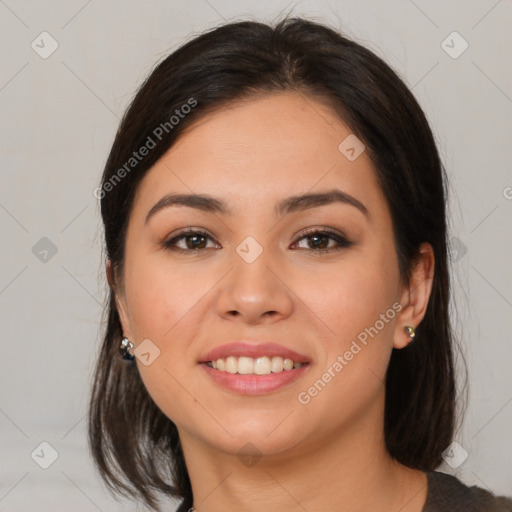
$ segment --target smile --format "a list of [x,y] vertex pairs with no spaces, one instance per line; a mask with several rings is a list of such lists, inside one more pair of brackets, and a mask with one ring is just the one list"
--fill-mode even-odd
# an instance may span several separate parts
[[271,342],[258,342],[246,340],[239,340],[213,348],[198,359],[199,365],[207,374],[214,384],[225,390],[246,395],[260,395],[269,393],[283,388],[305,374],[313,363],[311,357],[299,353],[283,345]]
[[246,357],[239,357],[229,356],[226,358],[220,358],[216,360],[205,363],[210,367],[221,372],[226,372],[231,374],[252,375],[268,375],[272,373],[279,373],[285,371],[289,371],[302,367],[303,363],[293,361],[292,359],[276,356],[272,357],[268,356],[264,356],[256,358]]

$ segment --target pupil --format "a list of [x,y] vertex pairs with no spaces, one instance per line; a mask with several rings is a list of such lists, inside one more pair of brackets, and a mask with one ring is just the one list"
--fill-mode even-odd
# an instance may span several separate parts
[[194,249],[201,248],[198,246],[200,245],[196,243],[197,241],[202,239],[204,242],[204,239],[205,237],[201,235],[192,235],[194,236],[189,236],[189,241],[191,240],[193,241],[189,244],[189,248]]
[[[312,235],[310,238],[317,241],[317,242],[320,241],[320,245],[315,242],[314,243],[314,247],[319,248],[325,248],[325,243],[322,243],[322,239],[324,242],[327,237],[324,235]],[[322,246],[322,247],[319,246],[323,245]]]

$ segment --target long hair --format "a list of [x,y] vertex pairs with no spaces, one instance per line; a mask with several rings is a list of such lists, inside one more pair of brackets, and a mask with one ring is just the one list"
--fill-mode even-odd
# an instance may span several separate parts
[[[272,25],[249,21],[226,24],[195,37],[161,61],[141,86],[122,119],[105,167],[99,194],[105,238],[106,257],[111,263],[117,278],[122,282],[126,230],[137,187],[144,175],[174,143],[183,131],[204,116],[234,101],[260,94],[293,91],[325,101],[364,143],[376,169],[379,182],[390,208],[400,271],[405,283],[422,242],[429,242],[434,249],[435,269],[432,292],[424,319],[418,327],[415,342],[403,350],[393,349],[387,373],[384,430],[387,449],[394,459],[412,468],[432,471],[439,463],[442,452],[450,443],[453,435],[455,412],[455,389],[449,309],[449,281],[446,238],[446,180],[434,139],[422,109],[404,83],[391,68],[372,52],[329,27],[303,18],[287,18]],[[111,286],[102,345],[98,356],[89,406],[88,427],[90,450],[101,475],[113,492],[130,497],[140,498],[152,508],[157,508],[156,493],[182,499],[185,507],[192,505],[192,491],[176,425],[160,411],[147,392],[135,365],[121,360],[118,349],[123,334]],[[155,144],[146,156],[135,163],[130,160],[138,149],[148,144],[148,136]],[[170,118],[180,114],[179,123]]]

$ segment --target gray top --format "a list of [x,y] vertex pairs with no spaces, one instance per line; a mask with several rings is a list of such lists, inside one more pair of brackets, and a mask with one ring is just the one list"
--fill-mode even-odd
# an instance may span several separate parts
[[426,502],[421,512],[508,512],[512,511],[512,498],[502,497],[498,497],[483,489],[475,486],[469,487],[453,476],[438,471],[427,472],[428,489]]
[[[426,472],[428,485],[427,496],[422,512],[512,512],[512,498],[504,497],[498,497],[483,489],[475,486],[469,487],[465,485],[455,477],[451,475],[435,471]],[[192,505],[183,502],[176,512],[187,512]]]

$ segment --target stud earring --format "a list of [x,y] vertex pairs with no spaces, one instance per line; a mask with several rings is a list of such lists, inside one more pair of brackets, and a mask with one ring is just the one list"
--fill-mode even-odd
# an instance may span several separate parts
[[414,327],[412,326],[405,326],[404,329],[404,331],[408,334],[410,338],[408,343],[411,343],[414,339],[416,335],[416,332]]
[[129,340],[128,338],[124,337],[121,342],[121,344],[119,348],[119,351],[123,359],[131,361],[136,358],[128,350],[133,349],[133,345]]

